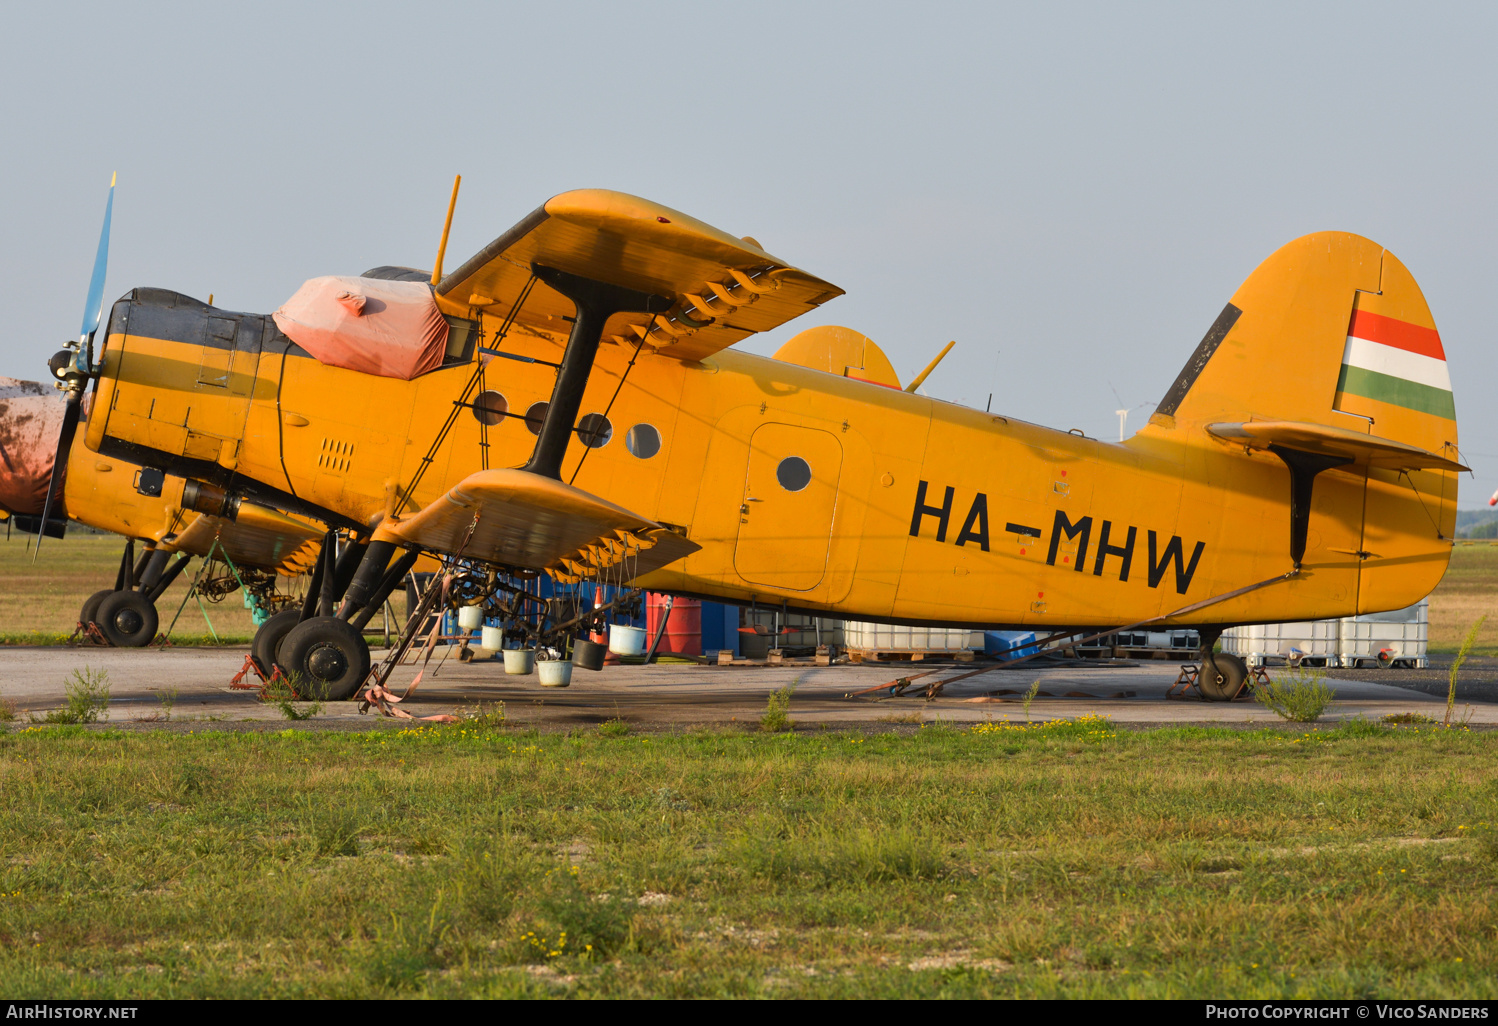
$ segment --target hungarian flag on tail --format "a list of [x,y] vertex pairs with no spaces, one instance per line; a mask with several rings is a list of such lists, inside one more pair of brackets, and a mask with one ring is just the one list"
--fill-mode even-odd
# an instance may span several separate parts
[[1334,405],[1341,410],[1344,396],[1358,396],[1448,419],[1455,419],[1453,396],[1443,348],[1437,331],[1361,309],[1354,309],[1349,326]]

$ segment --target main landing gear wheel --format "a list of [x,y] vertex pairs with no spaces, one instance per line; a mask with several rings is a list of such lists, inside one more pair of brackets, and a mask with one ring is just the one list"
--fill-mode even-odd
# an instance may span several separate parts
[[1203,656],[1198,677],[1198,685],[1205,697],[1215,701],[1230,701],[1238,695],[1248,675],[1247,663],[1239,656],[1218,652],[1207,652]]
[[113,589],[104,589],[93,594],[84,602],[79,615],[79,622],[85,625],[97,623],[98,619],[98,610],[103,600],[114,593]]
[[95,620],[108,642],[119,647],[146,647],[155,637],[158,626],[158,614],[156,608],[147,597],[137,591],[113,591],[100,602]]
[[263,678],[269,678],[278,664],[282,665],[282,674],[286,676],[286,669],[278,660],[280,647],[289,633],[300,623],[300,610],[289,609],[273,615],[259,627],[252,641],[251,654]]
[[295,627],[282,642],[277,662],[292,679],[300,697],[304,699],[338,701],[353,698],[368,675],[371,666],[368,646],[361,634],[347,622],[334,617],[315,617]]

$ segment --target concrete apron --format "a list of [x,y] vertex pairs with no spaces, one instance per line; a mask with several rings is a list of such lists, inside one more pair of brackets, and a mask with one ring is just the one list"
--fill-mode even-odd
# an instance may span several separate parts
[[[1049,696],[1036,697],[1029,710],[1030,721],[1100,714],[1121,725],[1188,723],[1289,725],[1252,700],[1227,703],[1165,698],[1179,671],[1177,663],[1116,667],[1052,667],[1027,664],[1012,670],[996,669],[951,685],[940,698],[928,702],[916,694],[885,700],[843,698],[848,693],[932,668],[918,663],[826,667],[728,668],[683,665],[606,667],[602,672],[576,671],[569,689],[542,688],[536,675],[507,676],[497,659],[461,664],[452,656],[438,667],[439,654],[428,664],[419,688],[403,706],[418,717],[502,700],[509,723],[550,728],[585,726],[618,717],[640,726],[747,726],[757,724],[770,692],[800,678],[789,712],[802,728],[943,721],[962,723],[1026,719],[1019,697],[1036,680]],[[173,722],[286,721],[277,707],[258,701],[255,692],[231,690],[228,683],[244,664],[246,649],[190,648],[131,650],[96,648],[18,647],[0,649],[0,697],[16,702],[20,717],[64,704],[64,682],[76,668],[107,671],[110,688],[109,722],[158,721],[165,695],[175,688]],[[1322,724],[1412,711],[1441,720],[1445,701],[1404,688],[1328,678],[1337,696]],[[336,721],[342,726],[393,724],[376,713],[361,717],[354,702],[329,703],[312,723]],[[1498,724],[1498,704],[1472,704],[1471,724]],[[398,666],[388,684],[403,693],[421,666]],[[975,667],[958,665],[919,679],[917,685],[954,676]],[[1458,701],[1456,717],[1470,707]]]

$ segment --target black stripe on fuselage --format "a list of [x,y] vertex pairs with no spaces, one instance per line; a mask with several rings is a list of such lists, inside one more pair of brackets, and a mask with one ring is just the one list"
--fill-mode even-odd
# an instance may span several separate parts
[[269,318],[263,315],[222,310],[171,290],[139,287],[113,305],[107,333],[130,335],[223,350],[253,351],[264,343],[279,342],[292,345],[289,355],[311,356],[284,336]]
[[1231,303],[1227,303],[1191,356],[1158,406],[1156,412],[1173,417],[1178,407],[1219,346],[1243,312]]
[[323,522],[335,527],[343,527],[367,534],[369,526],[251,478],[240,476],[215,462],[178,455],[106,435],[100,445],[98,453],[141,466],[155,468],[175,476],[211,483],[263,505]]

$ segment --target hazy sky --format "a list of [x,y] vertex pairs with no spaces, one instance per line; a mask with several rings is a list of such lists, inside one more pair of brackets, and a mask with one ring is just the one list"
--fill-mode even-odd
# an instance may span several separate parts
[[271,312],[307,278],[394,263],[431,266],[453,173],[465,176],[447,259],[452,268],[555,192],[603,186],[643,195],[762,242],[769,251],[845,288],[849,295],[744,347],[768,355],[794,332],[817,323],[849,324],[878,341],[906,381],[950,338],[959,343],[925,391],[1033,421],[1117,439],[1117,407],[1157,401],[1236,286],[1276,247],[1309,231],[1340,228],[1369,236],[1399,255],[1423,287],[1446,345],[1465,453],[1478,473],[1462,485],[1461,506],[1479,506],[1498,485],[1498,412],[1485,391],[1498,365],[1486,320],[1498,264],[1495,5],[769,3],[744,4],[11,4],[0,39],[0,375],[43,379],[46,357],[77,331],[110,173],[119,171],[107,299],[142,284],[168,287],[236,309]]

